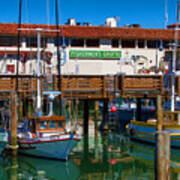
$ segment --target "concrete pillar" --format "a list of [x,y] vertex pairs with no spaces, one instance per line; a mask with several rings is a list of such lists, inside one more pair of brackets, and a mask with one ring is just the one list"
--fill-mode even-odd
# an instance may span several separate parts
[[22,41],[22,48],[26,48],[26,38],[23,38]]
[[122,48],[122,41],[123,40],[119,39],[119,48]]
[[138,45],[138,40],[135,40],[135,48],[138,49],[139,48]]

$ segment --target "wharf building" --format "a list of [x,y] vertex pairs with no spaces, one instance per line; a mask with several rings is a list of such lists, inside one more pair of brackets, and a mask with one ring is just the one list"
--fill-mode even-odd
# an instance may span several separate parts
[[[172,57],[172,42],[174,42],[175,33],[174,26],[170,26],[166,29],[146,29],[137,24],[129,25],[122,27],[118,27],[114,18],[108,18],[103,26],[92,26],[91,24],[87,23],[80,24],[75,22],[75,19],[69,19],[67,24],[58,26],[61,61],[61,70],[62,74],[81,75],[111,75],[119,73],[134,74],[150,73],[159,72],[163,73]],[[55,30],[57,26],[53,25],[25,24],[21,24],[20,37],[20,61],[18,64],[19,68],[16,68],[17,64],[17,46],[18,24],[12,23],[0,23],[0,74],[16,74],[16,70],[19,69],[18,74],[36,74],[37,72],[36,64],[37,60],[37,32],[29,29],[34,29],[41,28],[41,64],[41,73],[44,74],[50,73],[57,74],[58,65],[57,60],[57,32],[45,32],[44,29],[50,29]],[[160,47],[162,44],[163,48]],[[30,30],[25,30],[27,28]]]

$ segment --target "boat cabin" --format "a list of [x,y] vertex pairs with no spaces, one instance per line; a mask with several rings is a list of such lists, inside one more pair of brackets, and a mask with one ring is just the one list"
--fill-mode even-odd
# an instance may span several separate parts
[[58,116],[54,115],[52,116],[47,116],[37,117],[39,118],[32,116],[33,117],[28,117],[29,123],[29,128],[30,128],[32,133],[41,132],[56,132],[54,131],[59,132],[64,131],[64,130],[66,127],[66,117],[64,116]]

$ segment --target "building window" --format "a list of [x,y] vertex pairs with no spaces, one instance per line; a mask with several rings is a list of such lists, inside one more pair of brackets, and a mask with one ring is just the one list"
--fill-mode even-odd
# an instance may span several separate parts
[[17,46],[18,40],[17,42],[17,37],[5,36],[1,36],[0,39],[0,46]]
[[86,46],[89,47],[99,47],[100,42],[99,39],[87,39],[86,42]]
[[[27,47],[35,47],[36,49],[37,45],[37,37],[31,37],[26,39],[27,45]],[[47,38],[41,38],[41,47],[43,48],[47,47]]]
[[122,40],[122,48],[135,48],[135,40]]
[[147,48],[156,48],[156,46],[157,40],[147,40]]
[[167,49],[168,48],[172,45],[169,45],[173,42],[166,40],[164,40],[163,43],[163,48]]
[[112,39],[112,47],[114,48],[118,48],[119,46],[119,40],[117,39]]
[[111,41],[112,40],[106,39],[101,39],[100,42],[101,45],[106,46],[110,46],[112,44]]
[[145,41],[143,40],[138,40],[138,48],[144,48],[145,46]]
[[[69,44],[69,39],[68,38],[60,37],[59,38],[59,46],[63,46],[61,45],[66,46],[70,45]],[[57,38],[55,38],[54,41],[55,46],[57,46]]]
[[27,47],[37,47],[37,38],[33,37],[29,38],[26,39],[27,45]]
[[6,67],[6,72],[9,73],[14,73],[15,71],[15,65],[11,64],[7,64]]
[[71,39],[71,47],[84,47],[84,39]]

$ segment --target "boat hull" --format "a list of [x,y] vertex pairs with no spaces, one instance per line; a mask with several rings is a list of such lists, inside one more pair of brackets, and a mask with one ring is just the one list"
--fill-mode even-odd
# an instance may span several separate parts
[[24,140],[20,140],[18,141],[19,145],[19,152],[24,154],[34,156],[48,158],[56,159],[67,160],[70,153],[80,139],[81,138],[77,136],[71,137],[70,135],[68,136],[57,137],[49,138],[44,138]]
[[2,152],[6,147],[8,143],[8,136],[6,132],[0,132],[0,154],[2,154]]
[[[128,128],[126,128],[131,139],[137,140],[145,142],[154,144],[155,143],[156,143],[155,135],[157,131],[157,127],[156,124],[150,124],[145,122],[131,121],[130,125],[129,123],[127,127]],[[176,147],[180,148],[180,126],[174,126],[169,125],[165,126],[164,125],[163,131],[165,131],[169,133],[171,140],[171,145],[172,147]]]
[[0,141],[0,156],[4,150],[5,149],[8,142],[4,141]]

